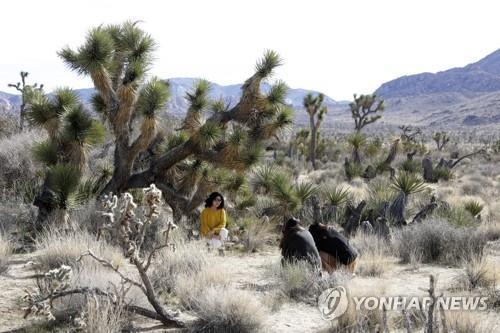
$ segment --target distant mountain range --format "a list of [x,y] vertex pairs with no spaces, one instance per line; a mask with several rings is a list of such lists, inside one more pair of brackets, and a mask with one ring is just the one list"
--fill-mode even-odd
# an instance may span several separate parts
[[[185,98],[187,92],[193,89],[194,85],[198,79],[194,78],[169,78],[171,97],[165,110],[173,115],[180,116],[184,115],[188,107],[188,104]],[[218,99],[222,98],[227,104],[234,105],[238,102],[241,95],[241,84],[223,86],[215,83],[211,83],[211,87],[209,95],[212,99]],[[286,103],[296,110],[301,110],[304,96],[308,93],[318,94],[318,92],[304,89],[289,89],[286,98]],[[0,92],[0,108],[8,111],[16,109],[20,103],[19,95],[8,94],[4,92]],[[75,90],[85,104],[89,104],[94,91],[93,87],[85,89],[77,89]],[[325,95],[324,104],[330,109],[338,109],[346,106],[346,102],[337,102]],[[267,83],[262,83],[262,91],[268,92],[271,86]],[[298,120],[301,121],[299,111]]]
[[435,73],[424,73],[401,77],[383,84],[376,90],[377,95],[386,100],[387,110],[385,119],[391,121],[402,119],[423,125],[440,127],[490,125],[500,125],[500,49],[478,61],[460,68],[455,68]]
[[[383,84],[374,92],[386,101],[386,110],[381,122],[391,125],[406,124],[435,127],[463,127],[489,125],[500,126],[500,49],[478,61],[460,68],[455,68],[435,73],[424,73],[400,77]],[[167,111],[173,115],[182,116],[187,110],[186,92],[192,89],[197,78],[173,78],[169,80],[171,84],[171,98],[167,106]],[[348,108],[348,102],[335,100],[325,95],[325,105],[330,109],[323,125],[327,127],[352,122]],[[296,110],[295,119],[297,124],[307,124],[308,120],[302,106],[302,101],[305,95],[310,92],[315,94],[319,92],[302,89],[289,89],[286,102]],[[229,104],[234,105],[239,99],[241,92],[241,84],[223,86],[212,82],[210,96],[215,99],[222,98]],[[0,109],[8,110],[15,110],[21,102],[18,95],[0,92]],[[80,89],[76,90],[84,102],[88,103],[94,91],[93,89]],[[270,86],[265,82],[261,89],[268,91]]]

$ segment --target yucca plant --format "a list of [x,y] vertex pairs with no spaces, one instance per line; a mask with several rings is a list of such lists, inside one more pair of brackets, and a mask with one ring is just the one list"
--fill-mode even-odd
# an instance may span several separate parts
[[324,211],[325,219],[328,221],[332,219],[337,222],[339,218],[339,208],[350,200],[351,196],[351,193],[349,189],[341,186],[337,186],[332,188],[328,188],[323,192],[326,198],[327,204],[327,208],[325,213]]
[[315,194],[317,193],[319,189],[318,186],[312,183],[303,181],[295,185],[294,187],[296,195],[299,199],[302,204],[303,204]]
[[396,224],[404,224],[405,222],[404,216],[407,203],[410,195],[424,191],[427,187],[424,180],[417,175],[412,173],[405,172],[401,172],[396,175],[392,181],[392,187],[400,193],[396,197],[392,202],[389,208],[391,216]]
[[352,158],[354,163],[359,165],[361,162],[360,150],[366,143],[366,137],[362,134],[357,132],[356,134],[351,135],[347,138],[347,142],[351,148],[352,150]]
[[326,197],[329,204],[333,206],[337,207],[345,203],[350,199],[351,193],[349,189],[341,186],[339,187],[334,187],[326,190]]
[[464,209],[468,211],[473,217],[477,217],[482,211],[484,207],[485,206],[478,201],[476,200],[469,200],[471,201],[467,201],[464,205]]
[[278,172],[273,178],[271,184],[271,197],[278,203],[278,207],[277,214],[282,216],[286,215],[290,215],[297,211],[300,207],[301,203],[301,198],[299,198],[293,186],[290,182],[290,176],[282,172]]
[[424,180],[416,174],[407,172],[399,172],[394,178],[392,182],[392,186],[398,191],[402,192],[407,196],[424,191],[427,187]]
[[[243,83],[240,101],[230,106],[220,100],[214,101],[209,99],[210,85],[206,80],[198,80],[186,96],[189,106],[185,117],[176,135],[167,137],[160,153],[148,164],[138,163],[142,156],[156,140],[157,130],[156,117],[164,109],[169,97],[169,83],[154,77],[147,82],[148,72],[151,67],[155,45],[153,38],[139,27],[138,22],[126,22],[122,24],[104,25],[90,30],[84,43],[77,50],[65,48],[58,53],[69,68],[92,79],[96,92],[93,101],[94,109],[98,111],[111,128],[115,146],[113,175],[101,193],[119,193],[132,188],[144,187],[154,182],[162,190],[164,199],[174,211],[174,217],[177,221],[184,215],[190,215],[203,201],[207,190],[216,186],[217,176],[210,172],[210,168],[223,168],[243,174],[260,160],[263,154],[264,142],[280,135],[292,122],[292,110],[285,105],[286,86],[281,80],[272,85],[267,95],[260,90],[261,83],[272,75],[275,68],[283,63],[276,51],[266,51],[263,57],[256,64],[254,74]],[[190,167],[193,160],[203,161],[206,166],[194,176]],[[137,169],[133,167],[139,164],[145,167]],[[183,181],[187,178],[195,181]]]
[[272,183],[273,179],[277,172],[277,168],[272,164],[264,164],[257,167],[252,173],[250,179],[250,183],[254,192],[264,194],[270,193],[272,188]]
[[27,117],[31,124],[45,129],[48,135],[48,139],[35,145],[33,152],[35,159],[42,163],[46,169],[45,181],[40,192],[35,199],[34,203],[39,209],[37,229],[43,224],[50,215],[54,214],[57,222],[63,223],[68,219],[67,211],[75,202],[75,196],[81,180],[82,171],[87,161],[87,154],[89,149],[102,141],[104,137],[104,128],[86,112],[81,104],[75,92],[68,88],[62,88],[57,90],[49,97],[40,92],[33,97],[27,107]]

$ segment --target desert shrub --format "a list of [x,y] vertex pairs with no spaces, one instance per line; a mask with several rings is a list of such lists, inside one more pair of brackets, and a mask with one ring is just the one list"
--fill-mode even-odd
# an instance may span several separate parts
[[445,167],[436,167],[433,174],[436,180],[442,180],[447,181],[451,180],[454,176],[452,169]]
[[319,271],[314,268],[311,264],[306,261],[296,261],[292,262],[285,262],[282,264],[274,264],[268,267],[266,275],[276,281],[278,285],[275,296],[276,299],[281,299],[283,298],[313,304],[316,302],[317,298],[325,289],[333,287],[347,280],[348,275],[340,270],[333,274],[322,276]]
[[393,263],[390,257],[391,250],[389,245],[386,240],[379,237],[373,234],[368,234],[361,231],[358,231],[355,236],[351,239],[352,245],[358,250],[359,254],[357,268],[358,273],[363,276],[381,276],[389,269],[390,269]]
[[256,252],[263,249],[266,244],[270,244],[274,241],[275,237],[272,232],[273,226],[269,223],[264,222],[260,221],[254,221],[254,223],[250,224],[245,230],[242,236],[242,242],[244,249],[248,252]]
[[21,239],[23,235],[23,230],[30,230],[31,226],[34,221],[36,217],[36,207],[29,204],[26,204],[21,201],[5,201],[0,203],[0,232],[11,233],[18,232]]
[[448,311],[446,314],[448,325],[448,329],[453,332],[458,333],[489,333],[495,331],[495,324],[484,320],[480,313],[475,311]]
[[471,228],[455,228],[444,221],[437,219],[431,219],[404,228],[398,232],[395,233],[394,242],[395,251],[404,263],[410,263],[413,251],[417,250],[422,256],[421,260],[425,263],[441,263],[453,265],[459,265],[465,260],[469,260],[482,257],[484,248],[487,242],[487,238],[484,232]]
[[0,140],[0,188],[6,188],[11,190],[11,196],[18,196],[26,190],[25,187],[31,187],[33,183],[37,181],[37,169],[32,157],[32,148],[36,142],[43,139],[43,135],[38,131],[25,131],[4,139]]
[[262,328],[265,316],[263,306],[257,299],[257,298],[247,291],[240,290],[218,286],[210,286],[203,291],[191,304],[191,309],[195,312],[199,319],[193,328],[197,332],[208,332],[213,333],[217,332],[238,333],[254,332],[258,331]]
[[123,307],[119,305],[114,305],[108,298],[88,297],[84,308],[80,318],[78,318],[79,328],[80,328],[87,332],[100,333],[117,333],[122,331],[126,323],[125,313]]
[[477,220],[473,217],[469,211],[462,207],[446,207],[442,206],[434,213],[438,217],[444,219],[451,224],[458,227],[469,227],[473,226],[477,224]]
[[162,250],[157,256],[157,261],[153,268],[151,275],[151,280],[154,286],[157,291],[171,293],[177,280],[177,276],[189,276],[201,271],[206,268],[209,262],[209,259],[203,242],[199,242],[179,243],[176,244],[176,250],[166,249]]
[[0,139],[11,136],[19,131],[19,119],[16,114],[13,113],[3,112],[0,111]]
[[405,171],[407,172],[414,173],[419,173],[421,170],[421,162],[418,160],[407,160],[409,159],[402,161],[400,168]]
[[499,239],[500,239],[500,223],[495,221],[491,221],[493,222],[484,222],[480,225],[479,230],[481,230],[486,236],[489,242],[490,241],[495,241]]
[[229,277],[226,271],[222,270],[211,262],[212,264],[206,266],[202,269],[194,273],[188,272],[176,275],[173,288],[173,292],[177,297],[186,309],[192,309],[195,302],[199,294],[201,294],[209,287],[214,286],[229,287]]
[[8,267],[9,258],[12,252],[12,247],[10,242],[5,235],[1,232],[0,233],[0,273],[7,271]]
[[103,241],[97,241],[95,236],[88,233],[77,228],[74,229],[64,230],[59,226],[51,226],[40,234],[36,239],[35,243],[35,247],[38,252],[37,261],[39,265],[39,269],[43,271],[60,267],[62,265],[67,265],[76,268],[81,267],[81,265],[95,265],[100,266],[100,264],[90,258],[86,257],[79,264],[77,261],[81,254],[89,250],[99,257],[109,260],[116,267],[122,265],[124,260],[122,255],[119,249],[112,246]]
[[326,332],[331,333],[360,333],[377,332],[383,325],[383,318],[382,311],[378,309],[370,310],[363,309],[359,311],[356,309],[353,301],[350,301],[346,312],[333,323],[331,328]]
[[474,258],[463,263],[465,267],[463,272],[460,273],[455,279],[455,284],[458,289],[471,291],[477,288],[488,288],[496,285],[498,270],[494,263],[483,258]]
[[177,274],[174,288],[174,292],[180,301],[182,306],[186,309],[194,312],[199,319],[195,324],[193,328],[196,332],[256,332],[263,324],[263,305],[253,296],[249,292],[237,290],[230,286],[230,281],[226,271],[212,264],[194,272],[190,272],[186,271],[182,274]]
[[368,190],[367,209],[373,209],[377,211],[379,210],[383,203],[389,203],[393,201],[396,195],[396,193],[391,186],[391,184],[388,180],[384,179],[376,179],[370,183]]

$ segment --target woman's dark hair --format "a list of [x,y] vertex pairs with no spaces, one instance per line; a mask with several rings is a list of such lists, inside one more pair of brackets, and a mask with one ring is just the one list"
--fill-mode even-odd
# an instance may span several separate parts
[[221,209],[224,208],[224,197],[218,192],[212,192],[205,201],[205,207],[207,208],[212,206],[214,200],[218,197],[222,198],[221,199],[221,203],[217,209]]

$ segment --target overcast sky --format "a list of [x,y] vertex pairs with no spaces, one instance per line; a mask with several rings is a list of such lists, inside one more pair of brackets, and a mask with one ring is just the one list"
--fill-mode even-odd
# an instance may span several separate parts
[[267,48],[278,51],[286,62],[274,77],[285,80],[290,87],[318,90],[337,100],[351,99],[353,93],[371,93],[383,82],[405,75],[423,72],[434,72],[471,63],[500,48],[500,2],[481,0],[468,1],[420,0],[279,1],[267,0],[232,1],[196,0],[169,1],[127,0],[116,1],[102,0],[56,1],[23,0],[2,2],[0,68],[0,91],[10,91],[6,84],[18,81],[18,71],[25,70],[30,71],[30,82],[43,82],[49,91],[58,86],[69,86],[74,88],[91,87],[90,80],[70,72],[55,53],[66,45],[75,47],[81,44],[88,29],[102,23],[118,23],[128,19],[143,21],[142,27],[154,37],[158,45],[155,64],[151,72],[161,78],[178,77],[201,77],[223,85],[241,83],[252,73],[255,62]]

